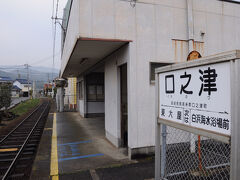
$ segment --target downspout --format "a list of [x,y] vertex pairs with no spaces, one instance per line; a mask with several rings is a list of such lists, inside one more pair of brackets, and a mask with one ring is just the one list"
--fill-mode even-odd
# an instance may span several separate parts
[[188,28],[187,26],[188,32],[188,53],[192,52],[193,51],[194,37],[194,32],[193,17],[193,0],[187,0],[187,24]]
[[[187,23],[188,39],[188,54],[192,52],[193,51],[194,39],[194,33],[193,16],[193,0],[186,0],[187,4]],[[195,153],[195,135],[191,133],[189,133],[190,143],[190,151],[191,153]]]

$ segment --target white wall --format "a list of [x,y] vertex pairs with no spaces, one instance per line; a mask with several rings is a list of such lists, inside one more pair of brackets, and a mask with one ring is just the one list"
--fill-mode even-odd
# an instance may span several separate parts
[[[72,40],[66,43],[66,51],[68,48],[70,56],[71,49],[68,46],[69,42],[75,42],[72,38],[74,33],[76,37],[102,38],[136,40],[147,42],[151,44],[154,52],[155,60],[162,61],[173,61],[177,62],[185,60],[188,54],[187,37],[188,39],[187,24],[187,19],[186,0],[139,0],[134,9],[128,1],[112,0],[74,0],[73,7],[71,14],[68,31],[73,32],[66,38]],[[203,56],[210,55],[229,50],[235,49],[240,46],[239,38],[240,10],[240,5],[214,0],[193,0],[194,35],[194,38],[197,44],[194,49],[199,50]],[[148,38],[142,38],[137,35],[143,36],[148,32],[152,35]],[[200,32],[206,32],[203,38]]]
[[86,116],[85,115],[85,110],[84,106],[85,108],[84,101],[85,100],[79,100],[79,106],[78,104],[79,110],[79,112],[82,117]]
[[17,81],[16,81],[12,84],[20,88],[21,89],[25,88],[24,87],[22,84]]
[[86,99],[85,92],[85,83],[84,78],[85,77],[82,76],[78,77],[77,82],[78,82],[82,81],[83,85],[83,90],[82,88],[83,92],[83,99],[79,99],[79,89],[78,87],[77,92],[78,110],[79,112],[82,117],[85,117],[85,113],[86,109],[85,107],[85,103],[84,103]]
[[120,73],[119,66],[129,61],[129,49],[128,45],[126,45],[106,59],[105,66],[105,129],[107,138],[115,145],[118,146],[120,145],[121,132],[120,119]]
[[112,139],[108,138],[114,145],[118,146],[118,140],[116,140],[120,138],[120,125],[119,121],[120,119],[118,115],[119,115],[119,104],[118,75],[118,69],[116,65],[116,60],[114,57],[110,57],[106,63],[105,64],[105,131],[112,136]]
[[[79,36],[80,26],[79,27],[80,19],[80,7],[79,0],[73,0],[71,11],[69,18],[68,27],[66,35],[66,37],[62,54],[61,69],[62,69],[64,69],[73,50],[76,42]],[[61,72],[62,74],[63,70]]]
[[[155,142],[154,113],[154,99],[155,97],[154,86],[149,83],[149,62],[179,62],[186,61],[188,53],[188,41],[186,0],[139,0],[135,7],[130,6],[130,2],[117,0],[74,0],[75,3],[79,2],[80,12],[80,16],[76,26],[79,26],[79,36],[85,37],[96,38],[122,39],[133,40],[129,45],[128,74],[128,97],[129,147],[133,148],[147,146],[153,146]],[[194,36],[195,43],[193,49],[198,50],[202,56],[206,56],[234,49],[240,49],[240,5],[214,0],[193,0]],[[112,55],[110,59],[105,65],[105,92],[106,96],[105,101],[106,130],[115,137],[119,137],[118,120],[118,91],[117,84],[118,80],[116,63],[117,57]],[[206,34],[201,36],[201,31]],[[73,22],[78,19],[72,19]],[[76,25],[72,23],[71,27]],[[75,12],[75,9],[71,14]]]
[[87,102],[87,113],[91,114],[91,113],[95,114],[97,113],[104,114],[105,110],[104,102]]

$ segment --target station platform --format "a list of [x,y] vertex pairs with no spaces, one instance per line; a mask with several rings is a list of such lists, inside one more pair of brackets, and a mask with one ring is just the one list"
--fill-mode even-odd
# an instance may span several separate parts
[[125,155],[121,149],[115,147],[105,138],[104,123],[104,118],[82,118],[78,112],[70,112],[56,113],[55,107],[52,107],[49,114],[48,118],[41,140],[36,158],[32,170],[31,179],[81,179],[85,180],[116,179],[129,179],[132,175],[132,179],[148,179],[153,178],[154,172],[154,164],[153,160],[144,161],[140,163],[136,160],[129,160],[127,155]]

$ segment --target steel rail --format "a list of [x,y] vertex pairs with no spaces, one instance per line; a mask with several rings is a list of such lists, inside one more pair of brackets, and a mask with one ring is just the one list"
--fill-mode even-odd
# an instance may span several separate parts
[[10,165],[8,169],[4,175],[2,179],[2,180],[6,180],[8,177],[16,162],[23,150],[28,141],[36,127],[40,121],[47,108],[49,107],[49,100],[48,103],[39,117],[37,121],[33,127],[31,131],[28,135],[26,139],[18,152],[14,159]]
[[0,140],[0,144],[4,142],[15,130],[19,127],[29,118],[40,108],[40,106],[44,105],[42,104],[41,104],[37,106],[31,114],[30,114],[20,123],[11,131],[2,139]]

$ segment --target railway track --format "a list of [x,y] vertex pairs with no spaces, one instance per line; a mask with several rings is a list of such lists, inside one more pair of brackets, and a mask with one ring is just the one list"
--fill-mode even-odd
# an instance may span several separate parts
[[15,128],[8,134],[0,139],[0,179],[4,180],[9,179],[29,179],[32,167],[33,162],[37,151],[38,146],[44,127],[48,114],[50,107],[49,101],[45,101],[40,105],[27,117]]

